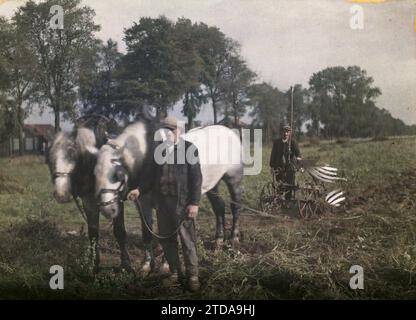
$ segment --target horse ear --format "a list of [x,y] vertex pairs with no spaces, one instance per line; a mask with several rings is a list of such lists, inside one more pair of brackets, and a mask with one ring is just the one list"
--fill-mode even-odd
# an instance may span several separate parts
[[67,148],[67,153],[69,158],[71,159],[75,159],[77,156],[77,150],[74,144],[72,142]]

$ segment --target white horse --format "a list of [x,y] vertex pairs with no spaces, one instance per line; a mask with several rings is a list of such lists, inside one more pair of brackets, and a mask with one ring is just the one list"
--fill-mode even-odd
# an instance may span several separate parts
[[[107,123],[108,119],[100,116],[88,116],[78,119],[81,124],[71,133],[59,132],[55,137],[50,148],[47,153],[47,160],[54,188],[53,196],[60,203],[66,203],[77,197],[81,199],[86,217],[88,226],[88,233],[91,244],[91,255],[94,259],[94,271],[98,271],[100,258],[98,245],[99,233],[99,208],[97,205],[95,195],[95,178],[93,173],[96,163],[97,151],[103,144],[106,140]],[[124,215],[121,207],[120,213],[114,221],[113,227],[115,236],[120,247],[121,257],[121,267],[131,271],[130,260],[126,243],[126,233],[124,223]]]
[[[99,150],[95,171],[96,181],[96,194],[102,214],[113,218],[117,216],[123,199],[128,190],[138,187],[141,191],[140,200],[152,192],[153,180],[154,153],[156,145],[155,140],[160,132],[156,124],[150,121],[139,121],[126,127],[122,134],[110,141]],[[233,216],[233,224],[231,236],[233,243],[239,242],[239,230],[238,226],[239,210],[239,204],[241,200],[241,182],[243,174],[243,166],[241,157],[242,151],[241,143],[238,135],[230,129],[219,125],[193,129],[184,135],[185,140],[192,142],[198,149],[202,175],[202,195],[206,193],[216,215],[216,231],[215,236],[218,245],[224,240],[224,227],[225,203],[218,193],[218,184],[222,180],[226,183],[232,200],[231,209]],[[152,204],[144,205],[144,211],[152,210]],[[151,217],[148,211],[144,216]]]

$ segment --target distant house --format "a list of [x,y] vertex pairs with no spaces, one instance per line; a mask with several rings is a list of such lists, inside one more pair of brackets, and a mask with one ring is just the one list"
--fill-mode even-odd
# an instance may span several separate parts
[[[23,153],[32,153],[43,154],[48,147],[49,147],[54,135],[54,126],[47,124],[24,124],[24,130]],[[15,154],[19,154],[19,139],[17,135],[14,135],[4,142],[0,144],[0,156],[9,156]]]

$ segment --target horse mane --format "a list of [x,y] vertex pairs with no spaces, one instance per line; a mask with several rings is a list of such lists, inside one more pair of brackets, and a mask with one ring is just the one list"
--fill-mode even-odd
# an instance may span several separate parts
[[94,132],[96,142],[96,146],[98,149],[107,142],[109,135],[115,135],[119,134],[120,129],[119,128],[116,121],[105,116],[97,114],[88,114],[76,120],[75,125],[75,133],[78,128],[85,128],[89,129]]
[[61,131],[55,135],[52,145],[48,148],[48,150],[46,155],[47,157],[47,162],[50,163],[51,161],[56,159],[56,152],[61,149],[65,149],[67,150],[71,148],[75,149],[75,146],[73,134]]

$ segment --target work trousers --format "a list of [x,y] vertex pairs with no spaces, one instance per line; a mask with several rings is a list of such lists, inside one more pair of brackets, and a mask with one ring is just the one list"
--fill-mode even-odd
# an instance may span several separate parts
[[[295,185],[295,171],[290,169],[285,169],[287,170],[281,169],[280,169],[276,175],[276,181],[281,181],[284,183],[291,185]],[[293,195],[292,196],[293,191],[292,190],[285,192],[285,199],[287,200],[291,200]]]
[[196,245],[196,232],[194,219],[186,218],[181,225],[177,233],[173,234],[178,227],[185,213],[183,212],[185,208],[179,211],[177,207],[178,199],[174,196],[168,196],[159,194],[157,201],[158,202],[157,217],[159,232],[161,236],[173,235],[167,239],[162,239],[160,240],[164,253],[166,259],[169,265],[171,272],[180,272],[180,264],[178,246],[178,236],[181,242],[187,276],[198,276],[198,263]]

